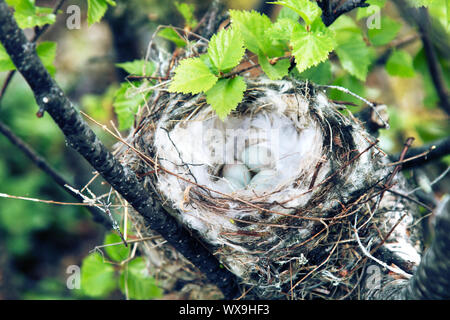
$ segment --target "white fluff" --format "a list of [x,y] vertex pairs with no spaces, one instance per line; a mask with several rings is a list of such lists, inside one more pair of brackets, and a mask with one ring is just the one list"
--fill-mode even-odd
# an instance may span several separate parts
[[[310,181],[312,173],[311,169],[321,157],[323,137],[319,125],[308,117],[308,102],[300,96],[282,95],[277,91],[268,89],[263,97],[258,100],[254,107],[265,106],[251,115],[239,116],[230,116],[224,121],[219,120],[209,106],[202,108],[191,120],[178,122],[170,132],[170,137],[165,128],[171,123],[169,119],[161,119],[155,134],[155,145],[161,165],[173,173],[207,188],[219,192],[213,196],[225,194],[250,202],[255,196],[255,190],[259,195],[265,194],[263,201],[284,203],[283,207],[276,207],[277,212],[292,213],[288,207],[299,207],[310,199],[312,192],[306,193],[308,185],[294,184],[298,177],[302,176],[304,180]],[[193,184],[180,180],[176,176],[159,171],[158,176],[158,187],[165,196],[172,201],[174,208],[184,212],[182,218],[190,227],[199,231],[213,244],[233,246],[237,250],[243,250],[228,241],[226,237],[222,236],[223,232],[235,232],[239,230],[232,220],[241,217],[242,211],[233,209],[237,204],[230,201],[228,211],[218,213],[196,206],[188,206],[184,205],[186,188]],[[270,171],[273,179],[267,179],[269,172],[265,172],[259,178],[256,174],[252,186],[247,186],[249,178],[246,174],[240,176],[245,169],[240,172],[225,172],[221,178],[219,167],[236,164],[238,160],[244,160],[250,169],[258,171],[249,160],[254,160]],[[255,152],[252,146],[258,145],[256,159],[246,159],[245,152]],[[246,215],[259,215],[258,209],[251,213],[247,210]],[[262,183],[255,184],[260,178]],[[324,177],[319,173],[319,178]]]

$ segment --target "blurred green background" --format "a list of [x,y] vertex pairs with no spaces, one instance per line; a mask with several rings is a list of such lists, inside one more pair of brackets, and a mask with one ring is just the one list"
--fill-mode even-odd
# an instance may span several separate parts
[[[140,59],[145,55],[146,46],[155,28],[160,24],[183,26],[183,20],[171,1],[144,0],[119,1],[117,6],[108,12],[102,22],[88,27],[86,21],[86,1],[66,1],[56,22],[40,40],[56,42],[58,46],[55,64],[57,81],[78,107],[100,122],[109,125],[110,120],[116,121],[112,104],[114,92],[126,74],[115,68],[115,63]],[[68,265],[81,265],[83,260],[96,245],[102,244],[107,231],[104,227],[93,222],[90,213],[81,207],[66,205],[55,205],[0,197],[0,299],[59,299],[88,298],[81,290],[68,290],[66,284]],[[381,131],[381,145],[387,153],[399,153],[406,138],[411,136],[416,138],[414,146],[419,146],[450,135],[449,117],[436,105],[438,100],[429,76],[420,41],[416,40],[404,48],[413,57],[414,75],[406,78],[390,76],[382,66],[375,65],[364,83],[346,73],[331,58],[331,73],[325,77],[326,82],[343,86],[365,97],[388,105],[391,129]],[[29,144],[78,189],[82,187],[92,178],[92,170],[85,161],[66,145],[62,134],[48,115],[41,118],[36,117],[37,106],[30,90],[20,75],[16,74],[0,104],[0,120],[7,125],[21,138]],[[0,135],[0,192],[11,195],[66,202],[75,202],[72,198],[31,162],[13,145],[4,136]],[[444,171],[450,164],[450,158],[446,158],[414,171],[406,172],[413,182],[420,175],[432,180]],[[82,28],[77,30],[67,30],[65,23],[67,5],[78,4],[82,10]],[[394,5],[389,2],[382,13],[402,24],[397,40],[413,35],[415,31],[402,20]],[[248,9],[261,7],[262,1],[229,0],[228,7]],[[436,199],[450,191],[448,178],[433,186],[431,196]],[[197,17],[201,17],[210,2],[197,0],[187,2],[195,4]],[[450,84],[450,63],[447,57],[440,55],[446,81]],[[95,131],[110,148],[116,141],[93,125]],[[350,97],[339,92],[331,92],[332,99],[357,102]],[[97,180],[91,188],[101,193],[107,189]],[[123,298],[122,294],[117,290],[102,298]],[[36,1],[41,6],[53,7],[56,1]],[[4,83],[7,73],[0,73],[0,84]],[[387,49],[387,45],[376,48],[378,54]],[[435,9],[434,16],[441,19],[442,12]],[[172,44],[166,44],[169,49],[173,49]]]

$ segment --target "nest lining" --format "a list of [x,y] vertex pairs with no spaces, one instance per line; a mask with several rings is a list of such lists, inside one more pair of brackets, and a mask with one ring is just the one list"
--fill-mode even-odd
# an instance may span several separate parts
[[[417,262],[417,254],[407,230],[412,221],[409,206],[388,194],[377,204],[383,179],[389,175],[389,170],[384,166],[382,154],[374,146],[375,139],[368,134],[355,119],[344,117],[320,90],[311,85],[292,80],[276,81],[258,79],[250,81],[243,103],[224,122],[220,121],[201,96],[186,96],[163,93],[156,100],[155,110],[162,110],[160,115],[144,114],[139,122],[139,128],[129,138],[137,148],[157,161],[158,167],[152,167],[134,155],[123,152],[124,160],[138,173],[154,170],[157,174],[144,177],[149,190],[163,201],[168,211],[206,243],[226,267],[238,276],[244,284],[252,285],[255,297],[277,298],[293,295],[300,298],[312,295],[319,296],[324,292],[334,292],[335,298],[346,294],[360,282],[356,270],[361,268],[364,255],[356,243],[354,223],[359,226],[358,235],[369,250],[384,240],[381,235],[392,234],[386,244],[391,250],[399,252],[405,260]],[[252,179],[258,174],[243,158],[244,151],[253,146],[260,146],[269,150],[271,160],[258,169],[272,170],[272,176],[259,185],[233,185],[224,174],[224,165],[246,165]],[[386,207],[390,209],[381,215],[381,209],[372,213],[371,209]]]

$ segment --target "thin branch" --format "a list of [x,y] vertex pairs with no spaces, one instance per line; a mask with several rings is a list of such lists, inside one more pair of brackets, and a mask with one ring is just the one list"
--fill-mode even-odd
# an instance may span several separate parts
[[[0,103],[15,74],[16,70],[11,70],[8,74],[4,82],[0,91]],[[32,39],[31,38],[31,42],[35,43],[48,29],[50,26],[50,24],[47,24],[40,28],[35,29],[35,33]],[[65,1],[66,0],[60,0],[58,4],[53,8],[52,14],[56,14],[60,10],[63,5]],[[1,108],[1,103],[0,106]]]
[[388,187],[390,187],[392,183],[393,179],[398,172],[402,169],[402,163],[406,155],[408,150],[412,144],[414,140],[414,138],[413,137],[409,137],[406,141],[404,145],[404,147],[401,153],[400,154],[399,160],[395,167],[393,172],[392,173],[389,177],[385,185]]
[[[366,7],[370,5],[365,1],[367,0],[348,0],[334,8],[333,9],[331,4],[326,3],[330,1],[320,1],[318,5],[322,7],[322,20],[326,26],[331,25],[336,19],[342,15],[355,9],[361,7]],[[339,0],[334,2],[339,3]],[[330,6],[331,8],[333,10],[330,10]]]
[[[46,160],[36,153],[31,147],[18,137],[4,124],[0,120],[0,132],[14,145],[18,148],[38,167],[44,172],[66,192],[76,199],[82,204],[84,199],[81,196],[65,187],[65,185],[69,185],[70,183],[64,179],[61,175],[46,162]],[[103,224],[106,228],[111,228],[111,225],[106,221],[105,217],[101,211],[97,208],[93,207],[87,207],[93,217],[94,221]]]
[[213,283],[219,288],[227,299],[236,297],[240,294],[235,276],[221,265],[211,252],[201,243],[191,235],[189,231],[179,224],[175,218],[165,212],[161,204],[153,198],[151,193],[139,182],[134,172],[128,167],[121,164],[103,144],[83,119],[72,103],[52,78],[43,65],[36,53],[34,44],[27,40],[22,30],[18,26],[4,0],[0,0],[0,40],[18,70],[30,86],[40,107],[48,113],[62,130],[69,145],[82,155],[103,178],[138,212],[143,216],[149,227],[160,234],[177,250],[195,265]]
[[[427,144],[423,146],[409,149],[405,156],[406,160],[407,159],[415,158],[413,160],[407,161],[402,164],[402,169],[410,169],[416,167],[421,166],[440,159],[445,156],[450,155],[450,138],[445,138],[435,142],[431,144]],[[400,158],[400,154],[391,157],[394,162],[398,162]]]
[[395,49],[401,49],[419,40],[419,36],[415,34],[414,34],[398,40],[397,41],[393,41],[383,53],[374,61],[370,67],[371,68],[382,65],[384,66]]
[[364,98],[343,87],[334,85],[318,85],[318,87],[330,89],[335,89],[350,95],[362,101],[368,105],[377,116],[381,122],[383,124],[384,128],[389,129],[390,127],[386,120],[381,116],[376,107],[376,104],[371,102]]
[[[50,24],[46,24],[40,28],[37,28],[33,37],[31,40],[31,42],[36,42],[48,29],[51,25]],[[63,5],[65,1],[66,0],[60,0],[54,8],[52,12],[52,14],[56,15]]]
[[366,257],[374,261],[391,272],[396,273],[408,279],[412,277],[412,275],[396,267],[392,267],[388,265],[384,262],[378,259],[372,255],[362,243],[359,236],[358,231],[359,228],[356,227],[357,221],[357,214],[355,214],[355,221],[353,227],[354,234],[358,244],[360,248]]
[[[431,182],[429,184],[430,188],[431,187],[443,179],[450,171],[450,166],[448,166],[446,170],[443,172],[436,178]],[[409,191],[407,195],[410,195],[415,193],[418,191],[422,190],[422,188],[420,186],[416,188],[410,191]]]

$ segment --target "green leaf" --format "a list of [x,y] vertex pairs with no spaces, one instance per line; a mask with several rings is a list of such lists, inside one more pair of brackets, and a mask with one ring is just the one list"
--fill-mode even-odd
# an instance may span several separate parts
[[291,19],[287,18],[281,18],[283,19],[278,19],[276,23],[274,24],[273,25],[269,32],[271,37],[276,40],[287,41],[291,40],[291,35],[298,29],[302,27],[298,24],[298,23]]
[[239,76],[231,79],[220,79],[211,89],[206,92],[206,98],[207,102],[216,112],[221,120],[224,120],[229,113],[236,108],[238,104],[242,101],[244,93],[246,89],[246,84],[243,78]]
[[[37,46],[36,51],[43,64],[51,75],[54,76],[55,72],[56,72],[56,68],[53,63],[56,55],[56,42],[42,42]],[[11,71],[16,69],[16,68],[6,51],[4,47],[0,43],[0,72]]]
[[162,290],[157,286],[154,278],[149,275],[146,264],[143,258],[139,257],[130,261],[125,269],[120,276],[120,288],[123,294],[127,295],[128,298],[133,299],[144,300],[158,298],[162,296]]
[[175,92],[190,93],[194,94],[207,91],[216,83],[218,79],[210,70],[207,65],[203,62],[201,58],[197,57],[198,58],[192,58],[181,60],[175,71],[175,75],[168,89],[169,92]]
[[52,24],[56,21],[56,17],[53,13],[53,9],[44,7],[39,7],[35,6],[35,0],[8,0],[7,3],[15,9],[14,16],[20,28],[24,29],[27,28],[32,28],[38,26],[42,26],[48,24]]
[[194,16],[194,10],[195,8],[193,4],[191,4],[175,2],[175,5],[177,9],[183,17],[185,20],[187,26],[191,28],[195,28],[198,23]]
[[244,42],[239,32],[231,28],[228,29],[223,29],[218,33],[212,36],[209,43],[208,50],[208,54],[212,64],[214,68],[220,72],[225,73],[231,71],[234,67],[238,65],[242,58],[245,52],[244,46]]
[[16,69],[15,66],[9,56],[2,44],[0,42],[0,72],[4,72],[14,70]]
[[341,63],[342,67],[346,70],[351,74],[357,77],[360,81],[365,81],[368,72],[368,68],[372,61],[372,58],[374,55],[372,48],[368,47],[360,34],[355,34],[346,41],[346,42],[339,44],[335,51]]
[[391,55],[388,60],[386,64],[386,69],[388,73],[392,76],[407,77],[413,77],[415,74],[413,64],[413,60],[411,56],[406,51],[400,50],[395,50]]
[[57,44],[54,42],[42,42],[37,46],[36,51],[43,64],[50,74],[52,76],[54,76],[56,72],[56,68],[54,65],[54,61],[56,56]]
[[118,243],[121,243],[113,246],[106,246],[105,249],[106,252],[111,259],[117,262],[120,262],[128,258],[130,253],[130,248],[125,246],[122,241],[122,240],[119,235],[112,233],[110,233],[105,236],[104,244],[106,245]]
[[316,66],[310,68],[299,74],[297,69],[293,69],[291,73],[296,78],[300,80],[308,80],[314,83],[318,84],[325,85],[330,83],[332,79],[331,64],[329,60],[328,60],[321,63]]
[[287,59],[280,60],[273,65],[270,62],[268,58],[262,55],[258,55],[258,61],[262,69],[269,78],[269,79],[274,80],[278,80],[282,78],[288,74],[288,70],[290,66],[290,61]]
[[298,22],[300,16],[298,13],[291,9],[287,7],[283,6],[280,11],[277,17],[277,21],[281,20],[282,19],[289,19],[293,21]]
[[352,18],[346,15],[341,15],[338,19],[337,18],[329,28],[335,32],[337,44],[339,44],[342,40],[342,42],[346,42],[349,37],[353,34],[361,34],[361,30]]
[[239,30],[244,40],[244,44],[246,48],[256,54],[264,54],[269,57],[280,56],[283,52],[281,48],[274,43],[272,38],[269,36],[268,32],[272,27],[272,22],[265,14],[261,14],[255,11],[244,11],[230,10],[230,14],[233,26]]
[[86,257],[83,261],[81,269],[81,288],[84,293],[89,296],[94,297],[107,297],[117,286],[117,282],[115,278],[114,269],[112,265],[103,262],[102,256],[98,253],[93,253]]
[[[439,23],[441,24],[443,29],[447,32],[447,35],[450,34],[450,1],[446,0],[433,0],[426,9],[428,10],[434,25],[435,24]],[[438,26],[433,26],[433,28],[436,28],[440,26]]]
[[291,38],[292,54],[294,55],[298,71],[302,72],[310,67],[314,66],[327,59],[329,54],[334,48],[334,32],[330,29],[325,27],[322,21],[319,19],[314,22],[309,32],[304,28],[299,28],[292,34]]
[[309,0],[281,0],[274,2],[269,2],[269,3],[282,5],[294,11],[301,16],[307,25],[310,25],[323,13],[317,3]]
[[425,143],[430,143],[435,142],[440,139],[447,138],[450,134],[450,130],[448,126],[448,121],[443,120],[439,121],[440,120],[431,121],[433,120],[427,120],[429,121],[424,121],[417,123],[414,127],[419,135],[420,139]]
[[117,89],[117,85],[113,84],[108,87],[108,89],[102,94],[84,94],[81,98],[81,105],[83,110],[93,118],[102,123],[107,123],[110,119],[110,111],[112,108]]
[[88,25],[90,26],[95,23],[99,22],[105,14],[108,8],[108,5],[112,6],[116,5],[115,1],[111,0],[87,0],[88,2],[88,11],[87,15]]
[[375,46],[380,46],[388,44],[391,41],[395,39],[402,26],[401,23],[397,22],[394,20],[387,17],[382,17],[381,22],[381,27],[378,29],[374,28],[368,30],[368,36],[371,43]]
[[150,61],[140,60],[135,60],[131,62],[117,63],[116,62],[116,66],[123,69],[130,74],[143,76],[144,75],[151,75],[155,70],[154,64]]
[[119,130],[124,130],[128,129],[133,126],[134,122],[134,118],[140,107],[144,105],[147,97],[151,93],[147,92],[147,94],[137,93],[137,88],[133,86],[133,84],[126,82],[122,83],[120,88],[116,91],[113,104],[114,110],[117,116],[118,121],[119,125]]
[[158,32],[158,36],[159,36],[175,43],[176,46],[181,47],[185,47],[186,45],[186,40],[184,39],[174,30],[171,28],[167,27],[162,29]]
[[369,66],[374,56],[374,52],[372,48],[368,47],[362,36],[361,31],[353,19],[348,16],[340,16],[330,27],[335,33],[336,37],[335,38],[337,44],[335,51],[340,61],[343,68],[351,74],[364,81],[367,75]]

